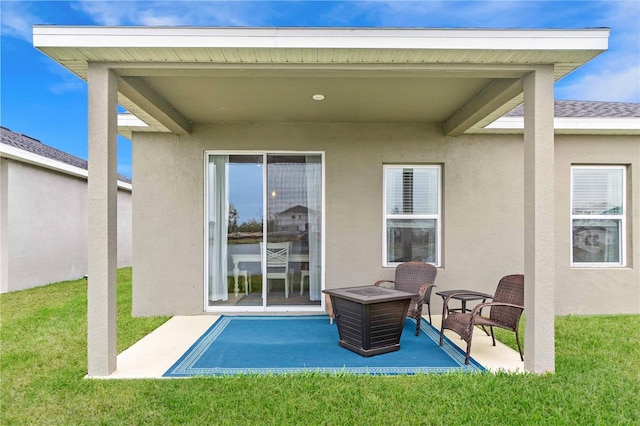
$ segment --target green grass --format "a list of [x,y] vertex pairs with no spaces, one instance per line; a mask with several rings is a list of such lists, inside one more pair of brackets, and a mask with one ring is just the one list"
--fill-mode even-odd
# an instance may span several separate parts
[[[640,315],[584,317],[573,316],[556,318],[556,373],[547,375],[469,374],[425,375],[386,377],[310,374],[279,376],[244,376],[171,380],[89,380],[83,378],[86,373],[86,280],[77,280],[25,291],[0,295],[0,424],[105,424],[311,425],[506,424],[538,424],[623,425],[640,423],[640,362],[639,335]],[[118,350],[122,351],[168,318],[131,318],[131,270],[123,269],[118,274]],[[511,345],[513,332],[499,335]]]

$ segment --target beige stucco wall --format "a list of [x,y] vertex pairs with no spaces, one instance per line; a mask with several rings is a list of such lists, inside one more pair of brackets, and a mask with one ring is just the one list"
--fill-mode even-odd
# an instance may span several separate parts
[[[470,288],[493,293],[500,276],[523,272],[524,204],[523,189],[523,135],[479,135],[445,138],[438,126],[411,124],[380,124],[259,123],[253,124],[197,125],[189,136],[134,134],[133,163],[136,180],[136,190],[133,197],[134,315],[195,314],[203,312],[204,262],[204,150],[264,150],[325,151],[326,217],[326,288],[370,284],[379,279],[393,277],[394,269],[382,267],[382,200],[383,164],[443,164],[443,253],[437,281],[438,289]],[[569,269],[568,169],[576,151],[587,152],[579,143],[582,139],[557,136],[556,190],[558,194],[556,209],[557,233],[557,313],[640,312],[638,267],[595,272]],[[633,163],[633,171],[639,166],[637,137],[606,138],[607,148],[595,148],[591,158],[595,161],[599,152],[610,152],[615,144],[624,163]],[[638,253],[638,200],[636,196],[629,226],[635,238],[628,254]],[[440,298],[434,295],[434,312],[440,312]],[[588,292],[577,299],[575,292],[579,287]],[[607,294],[607,303],[602,292],[608,288],[618,290]],[[634,188],[638,188],[636,172]]]
[[[2,241],[2,292],[20,290],[60,281],[78,278],[87,275],[87,180],[14,160],[2,159],[3,176]],[[131,224],[131,191],[121,189],[118,193],[118,266],[131,266],[132,249]]]
[[[609,136],[573,136],[564,135],[556,137],[555,153],[556,202],[556,313],[561,314],[595,314],[640,313],[640,138],[636,136],[621,137]],[[570,166],[582,164],[627,165],[627,215],[626,268],[571,268],[570,172]]]

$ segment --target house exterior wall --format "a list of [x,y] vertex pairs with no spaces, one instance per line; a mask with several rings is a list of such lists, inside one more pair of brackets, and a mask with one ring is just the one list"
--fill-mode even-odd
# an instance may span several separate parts
[[[555,151],[556,207],[556,313],[561,314],[597,314],[640,313],[640,141],[638,136],[613,136],[564,135],[556,137]],[[627,165],[627,197],[626,268],[581,268],[571,267],[571,179],[571,165]]]
[[[441,164],[443,168],[442,229],[442,262],[436,282],[438,289],[468,288],[493,293],[500,276],[523,272],[524,240],[523,151],[522,135],[465,135],[453,138],[443,137],[439,127],[415,124],[258,123],[250,124],[195,125],[191,135],[134,134],[133,161],[136,178],[136,191],[133,198],[134,315],[195,314],[203,312],[204,264],[204,150],[325,151],[325,256],[326,288],[371,284],[377,280],[393,278],[394,269],[382,267],[382,230],[383,164]],[[628,224],[628,268],[580,269],[570,267],[569,177],[571,164],[578,162],[631,164],[628,192],[637,191],[640,162],[637,138],[624,136],[580,137],[556,135],[556,314],[592,314],[640,312],[640,277],[638,265],[630,258],[638,253],[638,196],[630,204]],[[432,310],[437,313],[442,308],[440,298],[434,295]]]
[[[3,186],[2,231],[2,279],[1,292],[25,289],[60,281],[79,278],[87,274],[87,179],[80,178],[12,160],[2,159]],[[131,266],[132,249],[131,236],[131,191],[119,189],[118,194],[118,266]]]

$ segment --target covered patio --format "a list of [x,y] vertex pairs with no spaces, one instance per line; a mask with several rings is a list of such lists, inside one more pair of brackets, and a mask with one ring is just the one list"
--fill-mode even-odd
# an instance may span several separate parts
[[[389,273],[388,266],[380,264],[380,198],[378,190],[364,191],[362,182],[381,183],[382,165],[416,161],[449,166],[446,197],[447,213],[442,221],[457,225],[446,227],[442,240],[447,240],[437,261],[441,289],[461,288],[481,271],[484,291],[491,291],[502,274],[523,272],[525,276],[525,361],[512,364],[499,361],[494,347],[483,351],[480,337],[474,343],[472,356],[489,369],[525,370],[539,373],[554,372],[554,298],[556,283],[553,94],[553,83],[607,49],[608,29],[543,30],[242,28],[144,28],[35,26],[33,45],[89,83],[89,253],[88,370],[91,377],[153,376],[215,319],[206,303],[205,217],[206,173],[202,154],[214,150],[326,152],[326,220],[323,224],[318,289],[344,287],[344,276],[358,276],[364,286]],[[120,356],[116,355],[115,294],[116,250],[116,134],[132,137],[134,150],[134,315],[176,315],[174,319]],[[486,200],[512,177],[523,184],[511,196],[518,206],[504,217],[516,236],[485,236],[496,249],[492,268],[470,266],[467,239],[477,226],[474,212],[464,213],[464,201],[478,192],[478,200]],[[495,141],[480,135],[486,126],[524,101],[524,137],[507,141],[515,147],[498,162]],[[456,178],[465,167],[453,165],[488,162],[481,191],[469,190],[476,182]],[[496,168],[513,164],[520,174],[495,180]],[[172,354],[144,373],[140,367],[159,357],[153,352]],[[359,221],[346,221],[355,198],[359,209]],[[117,104],[132,114],[118,119]],[[348,242],[357,240],[362,250],[354,250]],[[154,342],[171,345],[158,351]],[[374,167],[373,179],[362,178]],[[342,155],[346,148],[353,157]]]
[[[160,327],[117,356],[117,369],[106,378],[115,379],[160,378],[220,316],[214,315],[199,315],[197,316],[177,316],[172,318]],[[493,372],[503,372],[520,373],[525,371],[524,363],[520,361],[518,352],[497,341],[496,346],[492,346],[491,338],[478,329],[474,338],[471,356],[487,370]],[[444,333],[464,352],[466,343],[448,330]],[[436,329],[440,327],[440,315],[433,315],[433,325]]]

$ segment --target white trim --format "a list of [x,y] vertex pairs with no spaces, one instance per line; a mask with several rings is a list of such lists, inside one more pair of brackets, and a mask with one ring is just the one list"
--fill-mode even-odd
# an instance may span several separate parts
[[132,113],[118,113],[117,118],[118,128],[123,127],[130,128],[138,130],[137,128],[146,129],[144,128],[149,128],[149,125],[147,124]]
[[[629,134],[640,134],[640,117],[556,117],[554,120],[554,128],[556,131],[569,130],[583,130],[588,132],[601,130],[604,131],[625,131]],[[524,117],[502,117],[486,126],[483,130],[519,130],[521,133],[524,129]]]
[[[442,172],[443,166],[440,164],[383,164],[383,185],[382,236],[382,267],[396,267],[401,262],[387,262],[387,227],[386,223],[388,218],[401,219],[427,219],[436,220],[436,235],[437,241],[436,248],[436,261],[434,266],[441,267],[442,239]],[[387,215],[387,177],[386,170],[389,168],[435,169],[438,171],[438,198],[437,196],[438,209],[437,214],[425,214],[407,215],[401,214]]]
[[[2,143],[0,143],[0,157],[11,159],[24,163],[33,165],[58,172],[72,176],[88,179],[88,170],[59,161],[42,156],[31,152]],[[118,188],[130,191],[132,190],[132,184],[118,180]]]
[[[208,200],[209,194],[208,163],[210,155],[259,155],[263,157],[263,212],[267,212],[267,199],[266,192],[267,178],[266,174],[267,164],[266,157],[273,154],[310,155],[321,155],[322,178],[321,182],[322,198],[322,215],[321,260],[322,264],[321,271],[321,290],[325,289],[326,264],[325,251],[326,234],[325,221],[326,212],[325,197],[325,151],[298,151],[276,150],[205,150],[203,158],[204,176],[204,210],[203,219],[204,249],[203,292],[204,312],[211,313],[248,313],[259,312],[284,313],[288,312],[305,313],[316,313],[325,311],[325,298],[321,296],[319,305],[271,305],[251,306],[218,305],[214,306],[209,306],[208,294],[209,252]],[[263,235],[267,235],[266,231],[267,221],[263,219]],[[266,283],[266,272],[263,267],[263,282]],[[266,263],[266,253],[263,253],[262,264]],[[263,300],[265,300],[266,286],[263,285]]]
[[303,48],[338,49],[428,49],[495,50],[581,50],[585,49],[606,50],[608,45],[609,28],[593,29],[547,30],[517,29],[410,29],[350,28],[224,28],[202,27],[103,27],[36,25],[33,29],[33,45],[39,48],[51,47],[122,48],[268,48],[288,49]]
[[[572,165],[570,172],[570,218],[569,222],[570,232],[570,266],[576,268],[626,268],[626,239],[627,241],[626,228],[627,200],[627,167],[623,165],[616,165],[594,164],[592,165]],[[574,180],[573,169],[610,169],[622,171],[622,213],[619,215],[573,215],[573,190]],[[573,223],[574,219],[578,220],[583,219],[589,219],[620,220],[620,226],[619,245],[620,249],[620,262],[573,262]]]

